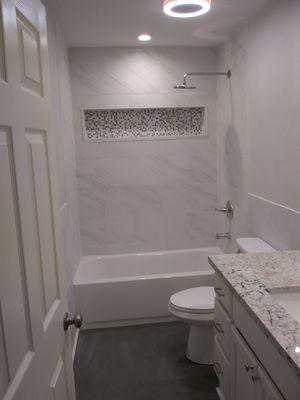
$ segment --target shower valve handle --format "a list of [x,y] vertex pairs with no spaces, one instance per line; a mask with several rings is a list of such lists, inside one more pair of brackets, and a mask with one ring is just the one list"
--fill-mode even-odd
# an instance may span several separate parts
[[222,208],[215,208],[215,211],[221,212],[226,214],[229,220],[232,220],[234,216],[234,210],[233,205],[231,201],[227,201],[226,206]]
[[222,213],[227,213],[227,208],[223,207],[224,208],[215,208],[215,211],[224,212]]

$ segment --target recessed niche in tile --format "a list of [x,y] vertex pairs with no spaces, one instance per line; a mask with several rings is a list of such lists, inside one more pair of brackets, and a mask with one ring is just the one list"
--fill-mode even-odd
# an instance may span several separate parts
[[206,135],[206,128],[205,124],[206,118],[206,107],[191,107],[189,108],[152,108],[130,109],[106,109],[104,110],[90,109],[83,110],[83,123],[84,139],[87,141],[108,141],[137,140],[186,138],[204,136]]

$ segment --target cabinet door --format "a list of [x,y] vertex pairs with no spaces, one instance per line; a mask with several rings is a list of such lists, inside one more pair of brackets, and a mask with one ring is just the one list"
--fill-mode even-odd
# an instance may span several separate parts
[[229,357],[230,347],[231,325],[231,321],[229,317],[219,301],[217,300],[216,299],[215,306],[215,315],[214,319],[215,333],[215,337],[220,345],[221,345],[223,351],[227,358]]
[[273,383],[268,376],[263,370],[260,366],[258,369],[258,399],[256,400],[283,400],[283,398]]
[[214,369],[218,377],[219,381],[219,385],[217,389],[220,399],[225,400],[229,400],[230,398],[230,384],[229,386],[230,380],[230,371],[229,364],[218,342],[215,339],[215,346],[214,365]]
[[231,359],[233,362],[231,366],[233,374],[232,391],[234,400],[257,400],[257,389],[258,369],[258,365],[256,359],[248,346],[239,333],[234,329],[232,329],[232,352]]

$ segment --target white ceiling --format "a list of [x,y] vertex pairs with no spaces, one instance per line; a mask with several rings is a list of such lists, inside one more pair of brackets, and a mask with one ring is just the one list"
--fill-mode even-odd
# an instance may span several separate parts
[[137,38],[138,34],[145,32],[152,34],[153,41],[142,45],[161,46],[212,46],[217,45],[221,42],[244,21],[264,7],[271,0],[212,0],[212,6],[209,14],[192,19],[179,19],[166,16],[162,10],[162,0],[50,0],[51,6],[60,21],[68,43],[69,47],[94,46],[132,46],[141,45]]

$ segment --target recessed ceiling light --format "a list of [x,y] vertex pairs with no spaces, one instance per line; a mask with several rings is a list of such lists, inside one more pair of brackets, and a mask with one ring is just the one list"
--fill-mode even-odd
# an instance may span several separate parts
[[206,13],[210,10],[211,4],[211,0],[165,0],[163,4],[163,9],[166,14],[173,17],[182,18],[187,18],[196,17],[202,15]]
[[139,34],[138,39],[140,41],[150,41],[151,39],[151,35],[145,33],[140,35]]

